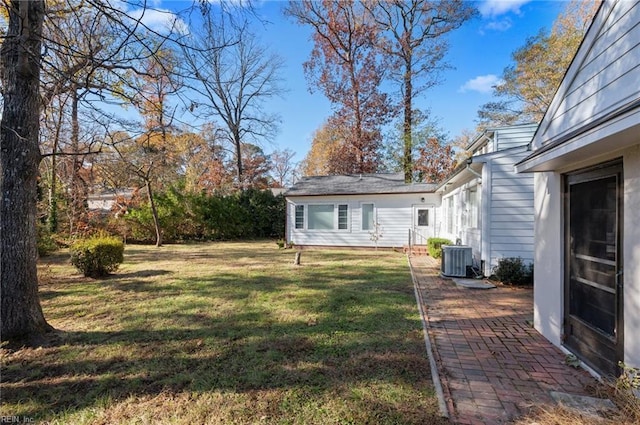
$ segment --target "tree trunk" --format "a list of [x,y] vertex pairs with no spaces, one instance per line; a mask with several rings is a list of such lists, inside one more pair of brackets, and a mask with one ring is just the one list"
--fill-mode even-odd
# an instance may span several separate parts
[[71,152],[73,155],[71,158],[71,169],[69,187],[70,192],[69,203],[69,232],[72,237],[76,233],[77,200],[76,182],[77,176],[77,157],[74,155],[78,153],[78,141],[79,135],[78,114],[77,116],[78,108],[77,90],[74,87],[72,95],[71,129]]
[[41,107],[39,92],[39,80],[41,56],[41,38],[45,7],[44,0],[12,1],[9,6],[9,27],[0,52],[0,68],[4,101],[2,120],[0,127],[0,164],[1,168],[0,187],[0,276],[2,296],[0,303],[1,316],[0,335],[3,341],[24,337],[31,337],[52,330],[44,318],[38,295],[36,213],[38,168],[41,157],[39,149],[39,122]]
[[403,134],[404,146],[404,157],[403,164],[405,183],[411,183],[413,180],[413,162],[412,123],[412,97],[413,93],[412,82],[412,73],[410,60],[405,63],[404,88],[404,97],[403,101],[404,111]]
[[149,204],[151,209],[154,222],[154,226],[156,234],[156,247],[160,247],[163,243],[162,233],[159,221],[159,218],[152,191],[151,183],[148,178],[146,181],[146,186]]

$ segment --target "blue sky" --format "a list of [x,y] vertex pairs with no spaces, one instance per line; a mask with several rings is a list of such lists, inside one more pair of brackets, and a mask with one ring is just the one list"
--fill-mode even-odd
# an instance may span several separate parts
[[[561,1],[495,0],[485,0],[477,3],[481,16],[467,23],[449,36],[450,49],[446,59],[454,68],[443,73],[444,83],[420,95],[415,101],[417,107],[430,109],[432,116],[438,119],[442,127],[452,139],[464,129],[474,129],[476,125],[477,111],[481,105],[491,100],[491,85],[495,84],[503,69],[511,63],[511,53],[524,44],[526,38],[537,34],[541,28],[549,28],[566,3]],[[262,1],[257,3],[257,13],[272,24],[258,25],[253,29],[270,51],[285,58],[284,82],[287,92],[282,99],[275,99],[267,105],[268,112],[279,114],[282,120],[280,131],[272,143],[263,146],[266,153],[279,149],[289,148],[297,153],[295,160],[302,160],[310,148],[313,133],[331,113],[331,106],[321,93],[310,94],[301,64],[307,60],[312,49],[311,32],[309,28],[300,26],[282,14],[282,10],[287,4],[283,1]],[[170,3],[156,0],[160,8]]]

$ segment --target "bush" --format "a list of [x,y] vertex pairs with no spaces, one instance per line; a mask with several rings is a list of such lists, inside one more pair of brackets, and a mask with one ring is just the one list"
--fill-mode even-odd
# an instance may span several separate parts
[[37,244],[38,257],[43,257],[48,255],[54,252],[59,248],[52,234],[48,231],[43,224],[38,225]]
[[525,264],[521,258],[517,257],[518,258],[504,258],[500,259],[497,266],[493,268],[493,273],[498,280],[504,284],[519,285],[527,285],[533,283],[533,264]]
[[90,238],[77,241],[70,247],[71,255],[71,263],[86,276],[95,278],[105,276],[115,271],[123,261],[124,244],[119,238],[111,236],[98,235]]
[[439,258],[442,256],[442,252],[441,245],[451,245],[454,243],[448,239],[442,238],[429,238],[427,241],[429,255],[434,258]]

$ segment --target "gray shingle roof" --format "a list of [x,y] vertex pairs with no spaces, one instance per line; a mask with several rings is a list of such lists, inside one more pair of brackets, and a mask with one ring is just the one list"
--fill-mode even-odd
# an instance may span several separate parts
[[285,196],[311,196],[334,195],[374,194],[417,193],[431,193],[435,191],[437,184],[417,183],[405,184],[403,173],[387,173],[385,174],[363,174],[320,176],[316,176],[304,177],[292,186],[289,190],[285,192]]

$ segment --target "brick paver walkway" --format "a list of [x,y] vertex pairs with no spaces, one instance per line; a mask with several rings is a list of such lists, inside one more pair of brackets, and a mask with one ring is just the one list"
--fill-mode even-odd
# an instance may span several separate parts
[[565,355],[537,332],[532,326],[532,290],[525,288],[500,287],[488,290],[469,289],[456,286],[454,281],[439,278],[439,261],[427,256],[414,257],[410,259],[417,284],[421,305],[428,319],[429,331],[437,362],[445,396],[452,421],[459,424],[495,424],[508,423],[518,416],[526,414],[533,404],[553,403],[549,392],[557,391],[586,395],[585,387],[596,382],[585,370],[573,368],[564,364]]

